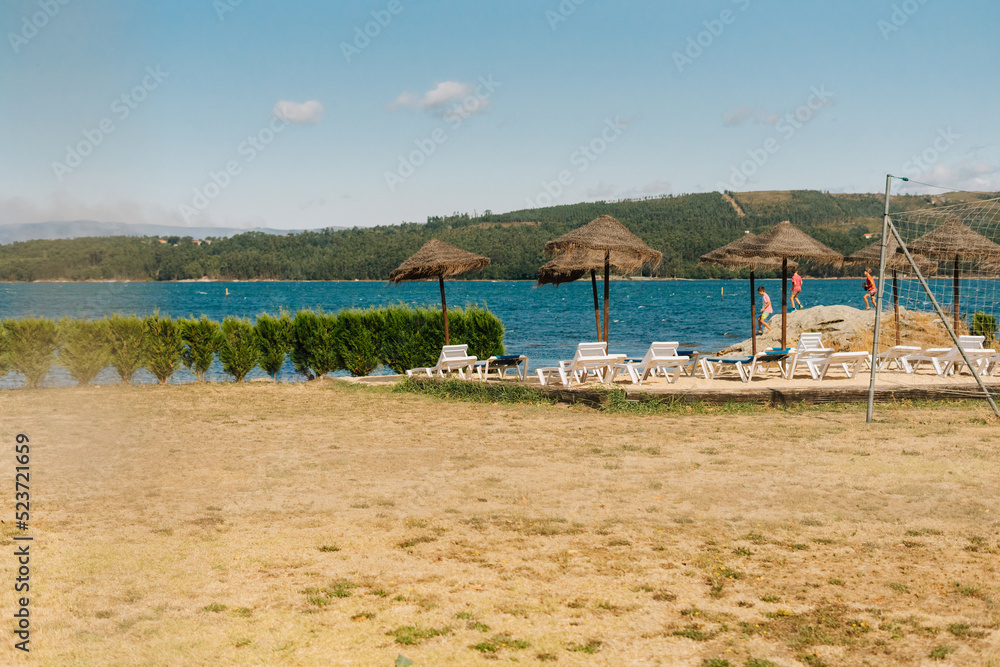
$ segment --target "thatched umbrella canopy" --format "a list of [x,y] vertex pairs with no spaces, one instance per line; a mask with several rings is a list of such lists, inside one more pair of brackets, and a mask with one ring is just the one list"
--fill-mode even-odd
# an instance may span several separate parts
[[490,259],[461,249],[437,239],[432,239],[426,243],[418,251],[390,273],[389,282],[398,284],[403,281],[420,280],[437,277],[439,281],[444,324],[445,344],[450,344],[447,308],[443,281],[445,277],[450,277],[468,272],[481,270],[490,264]]
[[908,244],[908,250],[912,253],[945,259],[954,259],[953,271],[954,301],[953,305],[954,329],[958,331],[959,321],[960,283],[959,259],[976,259],[987,260],[1000,258],[1000,246],[971,229],[956,218],[952,218],[932,231]]
[[[899,311],[899,293],[897,271],[911,271],[912,267],[909,262],[899,249],[898,243],[893,235],[889,235],[886,242],[886,267],[892,271],[894,316],[897,345],[901,344],[901,337]],[[850,265],[858,266],[869,265],[878,265],[881,260],[881,240],[860,250],[845,258],[844,263]],[[937,262],[916,254],[913,258],[920,272],[926,276],[933,274],[937,268]]]
[[784,221],[767,231],[731,250],[730,253],[746,258],[777,259],[782,261],[782,347],[787,349],[787,263],[789,259],[796,258],[810,259],[823,263],[838,264],[844,260],[841,255],[793,226],[789,221]]
[[[701,256],[699,264],[714,264],[729,268],[750,268],[750,293],[752,353],[756,355],[756,309],[755,300],[756,296],[754,271],[763,268],[770,268],[774,269],[782,267],[782,260],[774,258],[758,257],[744,257],[732,252],[757,242],[757,236],[748,232],[737,240]],[[796,265],[793,261],[792,265],[793,271]]]
[[[544,250],[548,254],[563,254],[567,256],[566,261],[588,264],[592,275],[592,284],[596,293],[596,270],[603,265],[604,271],[604,318],[603,337],[599,326],[598,334],[604,341],[608,341],[610,268],[625,272],[635,271],[646,265],[655,268],[662,261],[662,253],[650,248],[616,219],[607,215],[602,215],[589,223],[547,243]],[[600,263],[591,265],[596,257],[600,259]],[[574,270],[565,275],[573,275]]]

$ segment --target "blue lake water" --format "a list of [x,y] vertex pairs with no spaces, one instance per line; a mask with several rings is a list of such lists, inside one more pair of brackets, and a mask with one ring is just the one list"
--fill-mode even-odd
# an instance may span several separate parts
[[[417,306],[440,307],[437,282],[405,283],[399,287],[373,282],[280,282],[198,283],[0,283],[0,318],[28,316],[100,318],[113,313],[132,313],[142,316],[158,311],[173,317],[206,315],[215,321],[230,315],[254,318],[259,314],[322,308],[326,312],[399,303]],[[709,281],[612,281],[611,286],[610,339],[612,352],[641,357],[651,341],[679,341],[683,346],[713,352],[750,337],[749,280],[713,280]],[[532,368],[571,357],[577,343],[596,339],[592,292],[589,281],[537,288],[529,281],[450,281],[445,284],[450,307],[478,304],[487,307],[504,322],[507,353],[527,354]],[[863,308],[861,279],[842,280],[806,280],[802,294],[803,306],[845,304]],[[996,295],[996,280],[964,280],[963,292],[982,309],[982,294]],[[918,296],[914,301],[903,300],[904,307],[932,310],[914,281],[903,281],[903,293]],[[951,303],[951,280],[931,280],[931,286],[947,311]],[[776,312],[780,312],[781,280],[758,280],[772,298]],[[73,384],[63,371],[56,367],[45,384]],[[288,363],[278,378],[288,381],[301,380]],[[98,383],[115,383],[118,378],[109,368],[97,379]],[[12,374],[0,381],[0,386],[18,386],[21,380]],[[185,371],[176,373],[172,382],[188,382],[194,378]],[[225,378],[217,363],[208,376],[213,380]],[[143,371],[136,381],[151,382],[153,376]],[[250,377],[263,377],[258,368]]]

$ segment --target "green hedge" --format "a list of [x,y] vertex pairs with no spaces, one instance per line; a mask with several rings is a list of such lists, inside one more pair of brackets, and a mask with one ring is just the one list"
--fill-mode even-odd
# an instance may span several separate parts
[[[253,325],[247,320],[228,318],[221,324],[204,316],[174,319],[157,314],[143,318],[116,314],[98,321],[63,318],[58,321],[32,317],[0,321],[0,377],[12,370],[25,374],[28,386],[37,386],[53,364],[65,368],[79,384],[88,384],[104,367],[113,366],[124,384],[130,384],[135,373],[144,367],[164,384],[183,363],[201,382],[217,355],[226,372],[240,382],[258,365],[274,379],[288,356],[297,372],[310,379],[343,369],[356,376],[368,375],[382,365],[402,374],[407,369],[435,364],[445,340],[441,310],[400,306],[345,310],[335,314],[306,310],[274,317],[262,313]],[[468,344],[470,353],[482,359],[504,353],[502,321],[483,307],[472,306],[448,311],[452,344]]]

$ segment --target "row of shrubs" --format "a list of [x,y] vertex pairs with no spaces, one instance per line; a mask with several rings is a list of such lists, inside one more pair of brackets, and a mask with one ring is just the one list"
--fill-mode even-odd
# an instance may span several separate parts
[[[102,320],[27,318],[0,321],[0,377],[13,370],[24,375],[28,387],[37,387],[54,364],[64,368],[81,386],[89,383],[104,369],[112,365],[124,384],[131,384],[134,374],[144,367],[163,384],[181,367],[187,367],[201,382],[217,356],[224,371],[240,383],[257,365],[274,379],[289,357],[296,372],[310,379],[343,369],[358,377],[370,374],[381,365],[401,374],[405,369],[435,364],[445,339],[441,310],[395,306],[362,310],[351,309],[332,314],[308,310],[276,316],[261,314],[254,323],[245,318],[227,317],[220,323],[203,317],[174,319],[158,314],[145,317],[113,315]],[[468,344],[470,353],[482,358],[503,353],[504,327],[498,318],[487,310],[476,306],[449,310],[450,339],[453,344]]]

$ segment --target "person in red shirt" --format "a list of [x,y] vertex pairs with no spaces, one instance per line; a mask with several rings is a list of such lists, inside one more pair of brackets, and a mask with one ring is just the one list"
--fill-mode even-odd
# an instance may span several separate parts
[[866,305],[866,310],[868,310],[875,305],[877,290],[876,282],[873,277],[868,268],[865,268],[864,273],[864,289],[865,291],[864,298]]
[[792,277],[792,290],[790,300],[793,310],[802,308],[802,304],[799,297],[802,287],[802,278],[796,269]]

